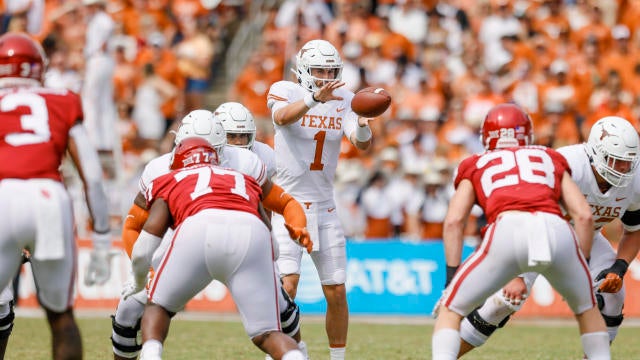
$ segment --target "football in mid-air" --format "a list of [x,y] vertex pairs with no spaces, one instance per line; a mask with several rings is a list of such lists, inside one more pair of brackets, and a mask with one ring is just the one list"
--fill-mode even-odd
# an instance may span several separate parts
[[360,116],[369,118],[379,116],[387,110],[391,103],[391,95],[383,88],[368,87],[358,91],[351,100],[351,107],[354,112]]

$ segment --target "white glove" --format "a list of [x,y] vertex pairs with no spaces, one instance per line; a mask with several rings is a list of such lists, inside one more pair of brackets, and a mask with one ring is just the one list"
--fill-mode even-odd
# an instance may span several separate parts
[[125,301],[128,297],[138,293],[144,289],[147,281],[147,279],[145,279],[145,281],[141,283],[136,282],[135,278],[131,277],[124,285],[121,294]]
[[117,252],[111,251],[111,237],[110,233],[100,234],[93,232],[92,235],[93,245],[93,249],[90,255],[90,261],[85,273],[84,282],[86,286],[101,285],[107,282],[110,277],[110,268],[111,258],[117,254]]

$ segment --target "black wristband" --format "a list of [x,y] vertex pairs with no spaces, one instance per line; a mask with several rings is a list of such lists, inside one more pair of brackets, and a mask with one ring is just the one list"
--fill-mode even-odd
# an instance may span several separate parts
[[315,93],[314,91],[312,94],[312,99],[316,102],[320,102],[321,104],[321,101],[317,99],[316,100]]
[[455,275],[456,271],[457,271],[459,266],[448,266],[447,264],[446,269],[446,277],[445,288],[447,287]]
[[616,273],[618,275],[622,278],[623,278],[627,271],[629,265],[626,260],[622,259],[617,259],[614,263],[610,268],[610,272]]

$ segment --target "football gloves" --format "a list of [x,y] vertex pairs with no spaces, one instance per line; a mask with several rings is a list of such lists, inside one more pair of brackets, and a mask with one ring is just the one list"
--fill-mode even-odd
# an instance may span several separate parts
[[102,285],[108,281],[110,277],[110,268],[111,258],[117,254],[117,252],[111,251],[111,235],[107,233],[102,234],[93,232],[92,235],[93,245],[93,249],[90,255],[90,261],[85,273],[84,282],[86,286]]
[[612,266],[608,268],[603,270],[596,276],[594,280],[600,292],[612,293],[616,293],[621,290],[623,283],[623,278],[628,268],[628,264],[625,260],[621,259],[617,259]]
[[285,226],[288,232],[290,237],[298,244],[306,249],[308,253],[311,253],[313,247],[313,243],[307,230],[305,227],[301,228],[297,227],[293,227],[285,223]]

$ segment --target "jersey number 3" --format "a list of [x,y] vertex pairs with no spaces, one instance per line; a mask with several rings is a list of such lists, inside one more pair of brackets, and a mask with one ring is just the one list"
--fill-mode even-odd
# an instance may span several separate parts
[[9,145],[16,146],[27,145],[47,142],[51,138],[47,106],[44,98],[36,94],[30,93],[14,94],[5,95],[0,101],[0,111],[4,113],[13,111],[22,106],[30,108],[30,114],[20,115],[20,124],[22,132],[11,133],[6,135],[5,140]]
[[[493,160],[500,159],[500,162],[487,167],[482,174],[480,180],[483,191],[487,197],[497,188],[516,185],[521,182],[543,184],[553,188],[555,187],[554,166],[552,159],[544,150],[538,149],[525,148],[514,151],[494,151],[481,156],[478,160],[476,166],[481,169]],[[512,172],[513,168],[517,168],[517,174]]]

